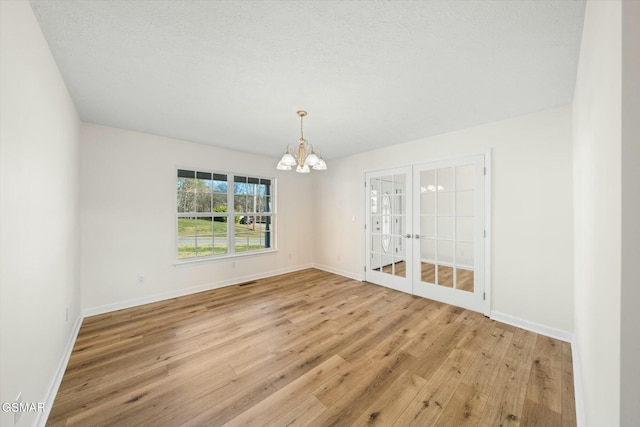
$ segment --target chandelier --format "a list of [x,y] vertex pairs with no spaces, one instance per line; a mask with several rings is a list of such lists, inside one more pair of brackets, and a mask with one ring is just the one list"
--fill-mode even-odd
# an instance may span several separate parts
[[318,170],[326,170],[327,166],[320,153],[315,151],[313,146],[306,141],[303,137],[303,118],[307,115],[307,111],[296,111],[300,119],[300,137],[297,151],[293,144],[289,144],[286,149],[284,154],[277,165],[277,170],[292,170],[293,166],[296,166],[296,172],[301,173],[309,173],[311,169]]

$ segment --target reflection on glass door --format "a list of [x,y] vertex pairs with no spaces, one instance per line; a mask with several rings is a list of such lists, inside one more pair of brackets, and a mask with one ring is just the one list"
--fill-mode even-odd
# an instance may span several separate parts
[[411,183],[411,167],[382,172],[367,174],[366,183],[367,199],[367,253],[366,280],[406,292],[411,292],[411,281],[410,254],[412,249],[411,236],[407,230],[407,225],[410,218],[411,193],[407,191]]
[[416,243],[419,260],[416,260],[418,281],[414,287],[414,293],[420,295],[483,312],[484,284],[484,156],[475,156],[456,160],[433,163],[414,167],[414,196],[420,200],[415,204],[414,215],[414,230],[417,238]]

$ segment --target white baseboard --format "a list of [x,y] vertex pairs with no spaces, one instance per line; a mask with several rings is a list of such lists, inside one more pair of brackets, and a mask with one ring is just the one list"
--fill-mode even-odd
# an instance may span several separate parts
[[583,385],[582,377],[581,360],[579,355],[577,339],[577,335],[574,335],[574,341],[571,343],[572,355],[574,390],[575,407],[576,415],[577,427],[587,427],[584,402]]
[[57,368],[47,390],[44,400],[44,412],[38,412],[33,425],[39,427],[44,427],[47,421],[57,393],[63,378],[70,357],[80,329],[84,317],[80,314],[76,320],[75,324]]
[[335,274],[353,279],[359,281],[363,281],[364,279],[363,275],[353,274],[353,273],[327,266],[318,264],[313,264],[313,268],[314,268],[325,271]]
[[253,280],[261,279],[314,267],[312,264],[306,264],[293,267],[285,268],[226,280],[188,288],[180,289],[129,300],[87,308],[83,309],[82,314],[86,317],[102,314],[124,309],[161,301],[205,291],[231,286]]
[[568,331],[555,328],[529,321],[518,317],[494,311],[491,311],[490,316],[491,319],[497,321],[524,329],[549,337],[572,343],[573,339],[573,334]]

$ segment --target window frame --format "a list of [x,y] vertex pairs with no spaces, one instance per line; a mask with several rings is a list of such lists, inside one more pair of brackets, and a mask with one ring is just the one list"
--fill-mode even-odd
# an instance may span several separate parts
[[[247,173],[231,172],[202,168],[175,166],[174,171],[174,231],[175,235],[174,250],[175,265],[187,264],[197,262],[212,261],[277,252],[276,199],[276,178],[272,176],[263,176]],[[270,212],[251,212],[255,219],[258,216],[270,218],[269,238],[271,247],[266,248],[236,252],[235,223],[236,216],[242,215],[247,212],[236,212],[235,205],[235,191],[236,177],[242,177],[260,182],[269,180],[270,190]],[[215,217],[226,217],[227,230],[226,234],[227,252],[222,254],[215,254],[212,247],[212,255],[196,256],[184,258],[179,258],[179,218],[201,218],[211,218],[213,223]],[[215,212],[213,205],[209,212],[197,212],[197,195],[194,201],[193,212],[179,212],[178,199],[178,178],[181,170],[193,173],[197,179],[198,173],[211,174],[211,180],[215,181],[215,176],[226,176],[226,200],[227,212]]]

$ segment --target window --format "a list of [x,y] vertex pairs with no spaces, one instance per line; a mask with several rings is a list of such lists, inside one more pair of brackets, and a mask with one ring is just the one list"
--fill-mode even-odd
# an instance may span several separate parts
[[177,169],[177,255],[179,260],[210,258],[267,250],[273,247],[273,179],[250,177],[218,172]]

